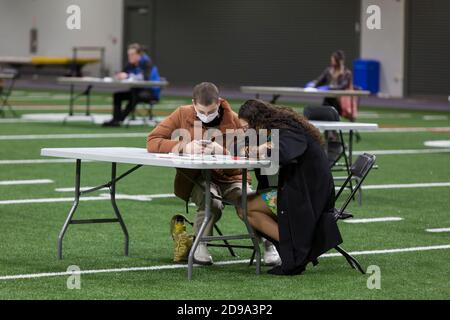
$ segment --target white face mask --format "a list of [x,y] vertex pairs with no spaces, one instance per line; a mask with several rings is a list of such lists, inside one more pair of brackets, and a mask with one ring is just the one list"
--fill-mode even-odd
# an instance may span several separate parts
[[197,110],[196,113],[198,118],[204,123],[209,123],[211,122],[218,117],[219,113],[219,109],[216,110],[216,111],[212,113],[207,115],[200,113]]

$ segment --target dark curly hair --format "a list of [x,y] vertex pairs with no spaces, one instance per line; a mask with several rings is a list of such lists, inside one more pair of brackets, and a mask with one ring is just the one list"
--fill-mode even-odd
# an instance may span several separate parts
[[262,100],[251,99],[246,101],[239,109],[238,116],[248,122],[250,128],[257,129],[289,129],[295,131],[304,131],[316,140],[318,143],[323,144],[322,137],[319,130],[315,127],[304,117],[290,108],[288,107],[272,105]]

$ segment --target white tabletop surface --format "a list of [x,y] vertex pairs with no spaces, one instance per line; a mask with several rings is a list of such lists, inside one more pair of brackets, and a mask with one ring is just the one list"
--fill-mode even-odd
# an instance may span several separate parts
[[30,57],[12,56],[1,56],[0,59],[0,63],[11,64],[27,64],[32,62],[32,58]]
[[126,87],[160,87],[167,86],[169,82],[165,81],[157,81],[127,80],[116,80],[112,78],[107,78],[85,77],[59,77],[57,80],[58,83],[65,84],[75,84],[92,85],[106,87],[115,87],[119,86]]
[[10,73],[1,73],[0,71],[0,79],[12,79],[17,75]]
[[141,148],[116,147],[112,148],[47,148],[41,149],[41,155],[44,156],[95,161],[123,163],[140,165],[144,165],[168,167],[194,169],[241,169],[266,168],[270,166],[270,160],[251,160],[240,158],[233,158],[229,156],[188,156],[179,156],[171,154],[166,154],[148,153],[146,149]]
[[329,121],[310,121],[311,125],[312,124],[321,131],[329,130],[333,130],[350,131],[350,130],[357,131],[378,131],[378,125],[374,123],[367,123],[351,122]]
[[295,96],[316,96],[327,97],[350,96],[366,96],[370,95],[370,91],[360,90],[319,90],[312,88],[290,87],[278,87],[256,86],[242,86],[240,91],[244,93],[257,94],[269,94],[273,95],[275,94]]

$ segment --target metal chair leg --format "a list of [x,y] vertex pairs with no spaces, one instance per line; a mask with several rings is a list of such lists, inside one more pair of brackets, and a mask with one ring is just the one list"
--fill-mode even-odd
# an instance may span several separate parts
[[336,246],[335,249],[336,250],[345,257],[350,266],[354,269],[357,269],[360,273],[365,274],[365,272],[362,268],[358,261],[352,256],[348,253],[342,248],[340,246]]
[[257,251],[253,250],[252,255],[250,259],[249,266],[252,266],[255,258],[256,252]]
[[[231,256],[236,257],[238,257],[237,256],[229,242],[227,240],[223,240],[223,241],[231,255]],[[217,225],[218,224],[214,224],[214,228],[219,235],[222,236],[223,236],[223,234]]]

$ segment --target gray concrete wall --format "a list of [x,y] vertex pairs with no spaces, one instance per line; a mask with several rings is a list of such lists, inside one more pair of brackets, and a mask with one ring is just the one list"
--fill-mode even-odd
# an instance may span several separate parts
[[[106,67],[113,71],[119,70],[121,66],[122,40],[123,0],[0,0],[0,56],[29,56],[30,30],[35,23],[38,30],[38,50],[37,55],[64,56],[71,56],[73,46],[104,46],[106,50]],[[69,30],[66,26],[66,21],[69,16],[66,12],[67,7],[72,4],[79,5],[81,9],[81,30]],[[91,53],[83,53],[85,57]]]

